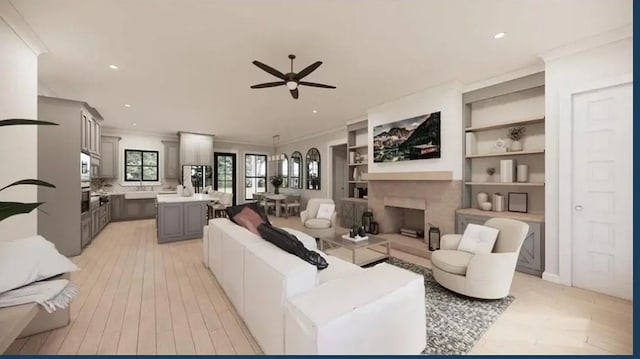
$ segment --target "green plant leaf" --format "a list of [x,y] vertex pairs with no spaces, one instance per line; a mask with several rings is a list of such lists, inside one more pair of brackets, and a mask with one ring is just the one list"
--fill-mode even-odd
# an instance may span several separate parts
[[8,119],[4,120],[0,120],[0,126],[26,125],[53,125],[57,126],[58,124],[56,123],[45,121],[26,119]]
[[10,184],[4,187],[0,188],[0,192],[6,189],[14,186],[23,185],[31,185],[42,186],[52,188],[56,188],[55,185],[51,184],[47,182],[35,179],[23,179],[25,180],[20,180]]
[[0,202],[0,222],[12,216],[20,214],[24,214],[29,213],[41,205],[44,202],[32,203],[8,202]]

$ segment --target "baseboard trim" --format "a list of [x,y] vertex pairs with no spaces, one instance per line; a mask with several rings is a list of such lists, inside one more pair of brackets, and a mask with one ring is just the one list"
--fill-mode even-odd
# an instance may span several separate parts
[[549,272],[543,272],[542,277],[543,280],[559,284],[562,284],[560,278],[557,274],[547,273]]

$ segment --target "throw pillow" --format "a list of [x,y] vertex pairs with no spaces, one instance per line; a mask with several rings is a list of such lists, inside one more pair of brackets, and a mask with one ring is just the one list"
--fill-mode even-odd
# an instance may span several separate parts
[[316,219],[320,219],[331,220],[334,212],[335,210],[335,204],[323,203],[324,204],[320,204],[316,217]]
[[295,255],[313,265],[319,270],[325,269],[328,265],[327,261],[317,252],[307,249],[301,241],[292,234],[282,229],[264,223],[257,226],[261,237],[285,251],[291,254]]
[[53,244],[41,236],[35,236],[16,240],[0,241],[0,293],[27,285],[33,282],[43,280],[64,273],[72,272],[78,270],[78,267],[67,258],[59,253]]
[[481,225],[469,224],[464,232],[458,247],[458,250],[477,254],[491,253],[498,236],[499,230],[494,228]]
[[265,223],[264,219],[255,211],[249,207],[244,207],[236,214],[232,217],[230,217],[235,223],[245,228],[251,232],[259,236],[258,226]]
[[238,224],[234,218],[236,215],[246,208],[254,212],[261,218],[263,222],[271,224],[268,217],[261,206],[254,202],[244,204],[227,207],[225,209],[226,214],[231,221]]

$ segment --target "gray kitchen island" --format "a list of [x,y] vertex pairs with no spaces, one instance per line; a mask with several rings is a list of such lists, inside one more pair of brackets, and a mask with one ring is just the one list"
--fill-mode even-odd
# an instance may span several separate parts
[[206,224],[207,204],[212,201],[211,197],[205,194],[197,194],[187,197],[176,195],[163,195],[159,194],[157,197],[157,233],[158,243],[164,243],[189,239],[202,238],[204,225]]

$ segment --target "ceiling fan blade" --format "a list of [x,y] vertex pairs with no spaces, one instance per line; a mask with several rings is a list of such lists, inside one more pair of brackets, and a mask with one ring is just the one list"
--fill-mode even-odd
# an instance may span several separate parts
[[284,85],[287,83],[283,81],[279,81],[277,82],[273,82],[258,84],[250,86],[250,88],[255,89],[266,88],[270,87],[274,87]]
[[283,80],[287,79],[285,75],[279,71],[267,65],[256,60],[255,59],[252,63],[261,69],[270,74]]
[[318,68],[322,63],[321,61],[318,61],[310,65],[298,73],[295,77],[298,80],[300,80],[308,75]]
[[296,89],[290,90],[291,95],[294,99],[298,99],[298,95],[299,95],[297,87]]
[[309,82],[300,81],[299,84],[300,85],[310,86],[315,87],[324,88],[335,89],[336,87],[334,86],[322,84]]

